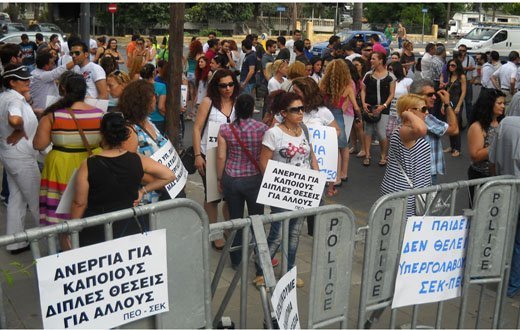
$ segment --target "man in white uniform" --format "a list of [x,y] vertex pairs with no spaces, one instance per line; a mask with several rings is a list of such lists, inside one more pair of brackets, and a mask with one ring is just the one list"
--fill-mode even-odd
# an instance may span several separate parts
[[508,58],[509,60],[506,64],[502,65],[498,70],[493,73],[491,80],[496,89],[501,89],[504,94],[506,94],[506,112],[508,109],[508,107],[515,92],[518,69],[517,68],[517,64],[520,63],[520,57],[518,51],[511,51]]

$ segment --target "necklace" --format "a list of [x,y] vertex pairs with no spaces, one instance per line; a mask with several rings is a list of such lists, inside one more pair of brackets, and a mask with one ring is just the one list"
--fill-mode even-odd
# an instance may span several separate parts
[[292,133],[292,135],[297,136],[298,136],[298,127],[292,128],[291,128],[284,122],[283,121],[283,125],[287,128],[290,133]]

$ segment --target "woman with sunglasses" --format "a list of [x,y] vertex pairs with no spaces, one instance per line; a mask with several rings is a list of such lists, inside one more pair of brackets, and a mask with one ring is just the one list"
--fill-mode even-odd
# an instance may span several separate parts
[[282,60],[275,60],[274,62],[268,63],[266,69],[269,73],[271,77],[268,82],[268,93],[271,93],[277,90],[282,89],[282,84],[287,80],[286,76],[287,76],[288,65],[286,61]]
[[[119,112],[105,114],[102,120],[100,129],[101,133],[103,150],[98,154],[83,161],[79,168],[75,183],[75,192],[71,212],[71,218],[76,219],[93,216],[137,206],[146,192],[160,189],[176,178],[173,172],[163,165],[145,156],[127,150],[121,145],[129,138],[131,129],[127,125],[124,116]],[[83,229],[80,233],[80,247],[98,243],[105,240],[103,224]],[[134,234],[141,232],[134,218],[114,222],[112,226],[114,238]],[[140,186],[145,174],[148,182],[144,186]]]
[[45,225],[52,225],[70,219],[70,213],[57,214],[56,209],[74,171],[79,168],[82,162],[93,153],[99,152],[99,145],[101,141],[100,125],[104,112],[84,102],[87,88],[85,81],[82,75],[67,72],[60,79],[59,91],[63,98],[47,108],[39,123],[33,144],[34,149],[43,151],[52,143],[52,149],[45,158],[40,189],[40,224]]
[[[273,92],[270,96],[271,100],[271,110],[274,114],[282,117],[281,123],[269,129],[264,136],[260,156],[260,168],[264,173],[269,160],[275,161],[309,169],[319,170],[316,158],[312,150],[312,146],[309,141],[302,125],[304,118],[305,108],[303,100],[299,95],[293,92],[287,92],[281,90]],[[301,229],[303,224],[303,218],[290,219],[289,229],[288,271],[294,267]],[[267,240],[272,260],[281,243],[281,222],[272,222]],[[257,287],[265,284],[262,271],[257,264],[256,278],[254,282]],[[271,213],[279,213],[287,210],[275,207],[271,207]],[[303,279],[297,278],[297,286],[301,288],[304,284]]]
[[[505,107],[505,94],[498,90],[491,90],[483,89],[480,94],[474,108],[475,109],[473,121],[468,130],[467,136],[468,138],[468,151],[471,161],[468,171],[468,180],[482,178],[491,176],[489,156],[489,147],[497,135],[499,124],[504,117]],[[473,197],[473,189],[470,188],[471,200]]]
[[[204,186],[205,198],[204,207],[208,215],[210,223],[216,223],[218,216],[218,204],[220,200],[207,203],[206,166],[206,156],[208,140],[208,123],[213,122],[217,124],[224,124],[234,122],[236,118],[234,108],[235,101],[239,93],[239,86],[235,75],[229,69],[220,69],[214,72],[212,79],[208,82],[207,96],[203,98],[198,110],[193,128],[193,145],[195,156],[195,165],[202,179]],[[213,246],[220,251],[224,245],[223,240],[218,239],[213,242]],[[223,206],[224,218],[229,218],[226,205]]]
[[[421,188],[426,187],[431,185],[431,178],[430,167],[432,159],[429,142],[425,140],[427,129],[425,119],[428,114],[428,109],[426,105],[426,97],[414,94],[408,94],[400,97],[397,102],[397,111],[401,121],[401,125],[392,134],[390,138],[389,157],[384,177],[380,187],[381,194],[383,195],[395,192]],[[415,215],[415,200],[414,196],[409,196],[407,200],[407,216],[411,216]]]
[[[462,131],[462,114],[463,104],[466,93],[466,77],[461,62],[457,59],[451,59],[447,64],[447,74],[448,80],[447,84],[441,84],[440,88],[445,88],[450,96],[450,102],[458,120],[459,131]],[[459,157],[461,149],[461,139],[460,134],[450,136],[450,148],[446,149],[445,152],[451,152],[452,157]],[[444,74],[441,74],[440,81],[444,81]]]
[[114,38],[110,38],[108,42],[108,48],[105,53],[107,55],[111,55],[115,60],[118,64],[118,65],[126,63],[125,62],[123,56],[121,55],[117,49],[117,40]]

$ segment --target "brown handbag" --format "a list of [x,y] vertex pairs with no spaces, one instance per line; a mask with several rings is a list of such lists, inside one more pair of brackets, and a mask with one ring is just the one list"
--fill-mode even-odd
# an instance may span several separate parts
[[67,108],[67,110],[71,116],[75,123],[77,127],[84,146],[85,147],[90,157],[92,155],[92,151],[87,139],[85,135],[74,114],[74,113],[71,108]]

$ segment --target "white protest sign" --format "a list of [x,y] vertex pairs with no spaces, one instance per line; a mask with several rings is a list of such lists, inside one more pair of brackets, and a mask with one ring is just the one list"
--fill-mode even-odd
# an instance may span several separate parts
[[75,169],[67,184],[66,188],[60,199],[56,212],[58,214],[69,214],[71,210],[71,207],[75,192],[75,184],[77,173],[77,169]]
[[347,141],[349,141],[351,132],[353,126],[354,120],[354,116],[343,114],[344,123],[345,127],[345,131],[347,139]]
[[336,181],[338,164],[338,142],[336,129],[333,127],[318,125],[308,125],[309,135],[310,141],[313,147],[313,150],[315,155],[321,172],[325,174],[327,178],[327,181]]
[[212,121],[208,121],[207,128],[207,142],[206,149],[216,148],[218,143],[218,134],[220,129],[221,123]]
[[42,316],[44,328],[100,328],[104,329],[117,327],[123,324],[153,315],[169,311],[166,245],[166,229],[129,236],[37,259],[36,263]]
[[398,269],[392,306],[394,308],[411,305],[442,301],[460,296],[465,262],[465,249],[467,245],[467,233],[469,225],[468,220],[462,216],[454,216],[450,217],[409,217],[407,221]]
[[187,101],[188,85],[181,85],[181,106],[184,108],[188,107],[187,106]]
[[223,195],[218,191],[217,172],[217,148],[213,148],[211,149],[207,149],[206,158],[206,185],[207,201],[208,203],[217,200],[222,199]]
[[272,160],[269,160],[266,168],[257,200],[257,203],[281,208],[289,210],[305,209],[319,206],[326,180],[325,174],[315,170],[298,167],[290,164],[287,164]]
[[55,103],[60,99],[60,97],[51,95],[47,95],[46,100],[46,108]]
[[175,174],[176,178],[175,180],[167,184],[165,187],[169,194],[172,199],[176,197],[186,184],[188,175],[188,173],[183,164],[177,152],[171,142],[167,141],[164,145],[151,156],[152,159],[166,166]]
[[295,266],[282,277],[278,282],[272,294],[271,301],[279,327],[279,329],[300,329],[299,317],[297,301],[296,283],[297,271],[297,267]]

